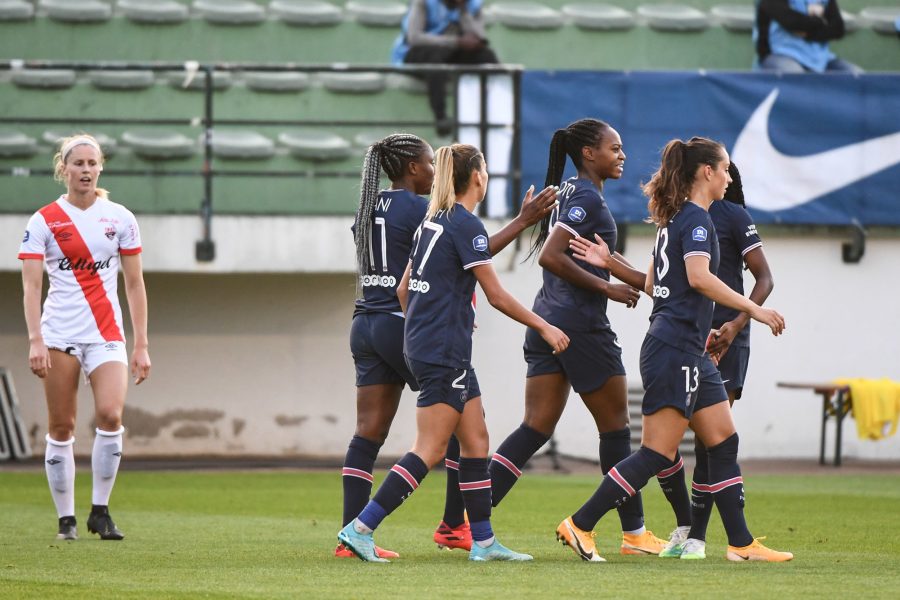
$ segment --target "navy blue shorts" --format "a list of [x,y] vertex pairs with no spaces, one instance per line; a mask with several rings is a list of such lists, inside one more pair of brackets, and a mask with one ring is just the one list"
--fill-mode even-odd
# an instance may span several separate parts
[[356,372],[356,386],[384,384],[406,384],[414,391],[418,391],[419,387],[403,357],[404,318],[388,313],[365,313],[354,316],[351,327],[350,344]]
[[563,372],[576,392],[580,394],[591,392],[602,387],[610,377],[626,375],[621,356],[622,352],[615,333],[609,329],[596,330],[587,332],[563,330],[571,339],[566,351],[554,356],[552,348],[540,335],[536,330],[528,327],[523,348],[527,367],[527,377]]
[[481,393],[475,372],[473,368],[465,369],[427,363],[407,358],[410,369],[420,383],[421,389],[417,401],[416,407],[426,407],[441,403],[448,404],[462,414],[466,402],[470,399],[481,397]]
[[648,416],[665,407],[672,407],[681,411],[689,420],[694,412],[722,401],[727,401],[727,395],[717,368],[707,354],[700,356],[681,350],[664,342],[653,336],[647,335],[642,345],[640,357],[640,367],[643,386],[645,391],[642,406],[642,413]]
[[749,363],[750,349],[748,346],[731,346],[719,362],[718,369],[727,392],[735,391],[735,398],[740,400]]

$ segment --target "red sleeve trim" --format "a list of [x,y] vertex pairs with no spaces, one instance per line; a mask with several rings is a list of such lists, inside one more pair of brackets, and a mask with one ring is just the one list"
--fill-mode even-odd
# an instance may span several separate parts
[[132,255],[141,254],[142,250],[141,246],[136,248],[120,248],[119,251],[121,255]]
[[28,253],[18,253],[18,259],[22,260],[31,259],[44,260],[44,254]]

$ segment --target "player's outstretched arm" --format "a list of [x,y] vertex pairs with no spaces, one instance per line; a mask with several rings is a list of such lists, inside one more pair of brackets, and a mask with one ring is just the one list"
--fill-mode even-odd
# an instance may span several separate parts
[[637,296],[631,306],[637,303],[638,291],[646,288],[646,274],[633,268],[620,254],[611,252],[607,245],[599,235],[595,234],[596,244],[579,236],[572,237],[569,241],[569,247],[575,258],[596,266],[609,270],[611,274],[635,290]]
[[29,364],[32,372],[40,378],[44,378],[51,367],[49,351],[43,339],[40,326],[41,314],[41,302],[43,278],[43,261],[38,259],[22,259],[23,297],[24,311],[30,346],[29,353]]
[[497,254],[519,236],[523,231],[544,219],[558,204],[557,196],[558,186],[548,186],[535,195],[533,184],[526,193],[521,205],[519,214],[505,226],[490,236],[489,243],[489,250],[492,256]]

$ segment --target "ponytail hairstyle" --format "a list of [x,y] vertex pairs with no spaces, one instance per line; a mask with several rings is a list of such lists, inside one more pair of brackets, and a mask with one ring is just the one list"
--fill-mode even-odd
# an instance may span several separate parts
[[[558,129],[554,134],[550,142],[548,164],[545,178],[544,187],[560,185],[565,167],[567,154],[578,171],[582,169],[582,150],[585,146],[593,147],[599,144],[606,132],[610,127],[606,122],[591,118],[586,118],[574,122],[563,129]],[[550,213],[540,221],[537,233],[532,234],[533,240],[532,245],[526,260],[539,252],[549,235]]]
[[428,145],[425,141],[415,135],[402,133],[390,135],[370,146],[366,153],[362,166],[360,200],[355,221],[355,236],[357,269],[360,276],[364,275],[371,260],[369,251],[372,222],[372,217],[377,201],[380,184],[380,169],[384,171],[392,182],[401,179],[405,174],[407,164],[419,158],[426,152]]
[[732,179],[732,181],[727,188],[723,199],[746,208],[746,204],[743,190],[741,177],[737,167],[732,161],[727,169]]
[[672,140],[663,148],[660,167],[643,187],[643,192],[649,199],[648,206],[649,216],[648,221],[660,227],[667,226],[672,217],[679,211],[688,200],[688,195],[694,182],[697,168],[702,165],[709,165],[714,168],[723,158],[723,145],[708,138],[694,136],[686,142],[679,139]]
[[482,168],[485,163],[484,157],[477,147],[465,144],[455,144],[441,147],[435,152],[435,176],[430,200],[425,219],[432,219],[441,210],[450,211],[455,205],[457,196],[465,193],[468,188],[472,173]]
[[[84,133],[80,133],[59,140],[59,149],[55,154],[53,158],[54,168],[54,179],[66,186],[65,176],[64,173],[67,160],[73,149],[78,146],[83,145],[87,145],[93,147],[97,151],[99,158],[98,162],[101,168],[105,162],[105,157],[98,141],[91,135]],[[106,199],[110,195],[107,189],[97,187],[96,192],[97,196]]]

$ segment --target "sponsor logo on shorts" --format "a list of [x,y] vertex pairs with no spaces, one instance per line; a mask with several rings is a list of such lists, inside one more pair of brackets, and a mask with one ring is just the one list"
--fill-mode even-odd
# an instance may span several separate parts
[[410,279],[408,287],[410,291],[418,292],[424,294],[428,293],[430,289],[430,285],[427,281],[415,279]]
[[691,400],[691,395],[689,392],[686,396],[685,406],[688,407],[690,406]]
[[473,240],[473,246],[475,250],[480,252],[484,251],[488,249],[488,238],[484,235],[477,235]]
[[118,344],[114,342],[112,342],[105,344],[104,347],[107,351],[114,351],[118,350]]
[[582,207],[574,206],[569,209],[568,214],[569,219],[575,222],[582,222],[585,218],[587,213]]
[[365,275],[360,278],[361,286],[364,287],[379,287],[390,288],[392,289],[397,287],[397,282],[394,276]]
[[708,233],[705,227],[699,226],[692,230],[692,239],[695,241],[707,241],[708,237]]

